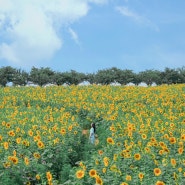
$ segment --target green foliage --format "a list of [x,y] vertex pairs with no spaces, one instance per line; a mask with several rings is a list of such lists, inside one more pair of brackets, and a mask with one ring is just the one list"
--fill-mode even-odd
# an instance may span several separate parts
[[49,68],[48,67],[46,68],[41,68],[39,69],[34,67],[31,69],[30,76],[30,80],[35,83],[41,86],[42,86],[48,83],[52,83],[53,81],[54,72]]
[[154,70],[147,70],[143,72],[140,72],[139,74],[142,82],[144,82],[148,85],[150,86],[151,84],[155,82],[157,84],[161,84],[160,71]]
[[14,78],[12,80],[14,86],[18,86],[17,85],[21,86],[25,86],[27,83],[29,79],[29,74],[27,72],[20,70],[16,70],[15,75],[14,73]]
[[88,81],[91,84],[95,84],[108,85],[116,82],[122,84],[120,85],[125,85],[129,83],[133,83],[137,85],[142,82],[145,82],[149,87],[152,83],[156,83],[158,85],[164,84],[168,84],[185,83],[185,67],[174,69],[167,68],[163,71],[153,70],[148,70],[142,71],[138,73],[135,73],[131,70],[126,69],[122,70],[114,67],[107,69],[99,70],[95,73],[89,74],[80,73],[74,70],[70,70],[69,72],[56,72],[47,67],[45,68],[41,67],[41,68],[32,67],[31,71],[29,73],[23,70],[19,69],[15,69],[9,66],[0,68],[0,85],[5,87],[8,82],[12,82],[14,86],[25,86],[30,81],[37,85],[42,86],[48,84],[61,85],[65,84],[70,85],[77,85],[84,81]]
[[14,78],[16,71],[15,69],[9,66],[5,67],[0,68],[0,85],[4,87],[5,87],[8,82],[12,82]]

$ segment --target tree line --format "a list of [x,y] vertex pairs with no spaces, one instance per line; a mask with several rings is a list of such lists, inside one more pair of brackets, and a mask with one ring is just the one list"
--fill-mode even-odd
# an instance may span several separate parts
[[118,83],[122,85],[127,85],[125,84],[132,83],[138,86],[142,82],[146,83],[149,86],[154,83],[157,85],[166,84],[170,84],[185,83],[185,67],[177,68],[178,69],[165,68],[164,71],[154,70],[147,70],[136,73],[131,70],[125,69],[124,70],[114,67],[107,69],[99,70],[95,73],[86,73],[88,74],[78,72],[74,70],[63,72],[58,72],[54,71],[48,67],[45,68],[43,67],[40,68],[32,67],[30,72],[26,72],[25,70],[17,69],[10,66],[0,67],[0,86],[4,87],[10,82],[12,82],[13,86],[24,86],[28,84],[28,82],[32,82],[40,86],[43,86],[49,83],[54,84],[59,86],[64,84],[71,85],[77,85],[85,81],[89,82],[91,84],[95,84],[108,85],[112,83]]

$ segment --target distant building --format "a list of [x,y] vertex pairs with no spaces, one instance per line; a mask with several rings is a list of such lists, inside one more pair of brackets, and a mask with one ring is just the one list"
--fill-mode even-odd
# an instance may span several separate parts
[[115,81],[115,82],[110,83],[111,86],[121,86],[121,84]]
[[26,87],[37,87],[39,85],[37,84],[32,83],[34,82],[29,81],[28,81],[26,85]]
[[142,82],[137,85],[143,87],[148,87],[148,85],[144,82]]
[[135,84],[131,82],[130,82],[125,85],[127,86],[135,86]]
[[80,86],[85,86],[90,85],[90,82],[86,81],[84,81],[78,84]]

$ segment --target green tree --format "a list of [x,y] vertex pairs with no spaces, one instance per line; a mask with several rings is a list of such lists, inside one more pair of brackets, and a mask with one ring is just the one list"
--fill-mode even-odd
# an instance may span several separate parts
[[185,66],[181,67],[183,68],[178,68],[177,70],[180,76],[181,81],[179,82],[181,83],[185,83]]
[[29,77],[29,75],[26,71],[20,69],[16,70],[16,71],[14,75],[13,81],[12,81],[15,86],[18,85],[23,86],[21,85],[25,86],[27,84]]
[[142,82],[141,74],[139,73],[134,73],[133,76],[133,83],[136,85],[140,85],[138,84]]
[[53,76],[53,82],[57,84],[58,86],[64,84],[66,82],[65,75],[64,77],[63,73],[59,72],[56,72]]
[[180,74],[178,70],[175,69],[165,68],[165,71],[161,73],[162,83],[171,84],[182,83],[183,79],[182,73]]
[[117,81],[119,78],[119,72],[120,70],[114,67],[113,68],[102,70],[98,70],[98,71],[95,76],[95,83],[105,85],[107,85],[113,82],[117,82]]
[[94,73],[90,74],[92,73],[86,75],[86,80],[91,84],[95,83],[95,74]]
[[53,83],[54,71],[53,72],[50,68],[46,67],[48,68],[43,68],[43,67],[39,69],[34,67],[32,67],[30,74],[30,80],[35,83],[39,85],[40,86],[42,86],[48,83]]
[[69,71],[71,72],[64,72],[62,73],[63,79],[64,82],[69,85],[77,85],[85,80],[86,80],[86,75],[82,73],[77,72],[74,70]]
[[127,70],[117,70],[117,80],[116,81],[122,85],[125,85],[131,82],[134,82],[134,72],[133,74],[132,70],[131,70],[125,69]]
[[0,85],[5,87],[8,82],[12,82],[14,78],[15,72],[16,74],[16,69],[11,67],[12,66],[6,66],[8,67],[4,67],[0,68]]
[[162,72],[155,70],[147,70],[139,73],[140,75],[141,81],[146,83],[146,84],[150,86],[151,84],[152,86],[152,82],[153,83],[159,84],[160,82],[160,73]]

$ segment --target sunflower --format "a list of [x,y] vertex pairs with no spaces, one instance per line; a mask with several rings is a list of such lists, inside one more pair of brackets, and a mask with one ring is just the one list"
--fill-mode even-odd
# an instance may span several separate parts
[[133,134],[132,131],[128,131],[128,136],[131,137],[132,137]]
[[164,151],[165,150],[159,150],[159,154],[162,155],[163,155]]
[[6,122],[4,120],[2,123],[2,126],[5,126]]
[[29,141],[27,140],[23,140],[22,143],[23,145],[28,146],[30,145]]
[[9,147],[9,143],[8,142],[4,142],[3,145],[4,145],[4,149],[7,150]]
[[112,171],[117,172],[118,170],[117,166],[115,164],[111,166],[110,169]]
[[138,176],[141,181],[142,181],[143,177],[144,179],[144,174],[143,173],[139,173]]
[[170,137],[169,140],[171,144],[175,144],[176,142],[176,138],[174,137]]
[[159,144],[162,148],[167,146],[165,144],[164,142],[163,142],[159,142]]
[[162,181],[157,181],[155,185],[164,185],[166,184]]
[[18,164],[18,158],[15,156],[9,156],[8,159],[14,163],[12,164],[16,164],[14,165]]
[[31,130],[29,130],[28,133],[29,136],[33,136],[33,131]]
[[97,185],[103,185],[103,181],[99,176],[95,176],[96,182]]
[[145,147],[145,151],[148,153],[151,151],[149,147]]
[[111,131],[115,131],[115,127],[113,126],[114,125],[110,126],[110,129]]
[[16,132],[20,132],[21,129],[18,127],[16,128]]
[[142,134],[142,139],[146,140],[145,139],[147,138],[147,135],[146,134]]
[[171,159],[171,164],[174,168],[176,165],[176,160],[175,159]]
[[91,169],[89,172],[89,176],[92,177],[94,177],[98,174],[97,173],[95,169]]
[[166,147],[162,149],[165,150],[163,151],[169,153],[171,151]]
[[136,160],[140,160],[141,159],[141,155],[138,153],[134,155],[134,157]]
[[97,165],[99,165],[99,160],[97,158],[95,161],[96,166]]
[[[121,144],[120,142],[117,142],[117,145],[118,147],[122,145]],[[122,134],[120,134],[119,137],[122,137]]]
[[14,137],[15,135],[14,131],[12,130],[8,132],[8,134],[9,136]]
[[156,142],[156,138],[155,137],[151,137],[151,142],[155,143]]
[[101,155],[103,154],[103,151],[102,150],[98,150],[98,154]]
[[181,155],[183,153],[184,149],[181,147],[178,149],[178,153]]
[[80,161],[79,164],[80,167],[83,167],[84,165],[82,161]]
[[118,157],[118,154],[114,154],[113,160],[116,161]]
[[183,169],[180,167],[179,169],[178,167],[178,171],[181,173]]
[[63,127],[60,132],[63,136],[64,135],[66,134],[66,131]]
[[183,147],[184,144],[183,141],[181,141],[178,143],[180,147]]
[[110,137],[107,138],[107,143],[114,145],[112,144],[114,144],[114,140]]
[[128,131],[133,131],[134,129],[134,125],[129,123],[128,122],[127,127]]
[[83,178],[85,174],[84,170],[78,170],[76,173],[76,177],[79,179]]
[[106,168],[103,168],[102,171],[104,173],[106,173]]
[[68,128],[69,131],[72,131],[73,126],[71,124]]
[[10,162],[7,162],[3,163],[4,168],[9,168],[11,166]]
[[8,128],[10,128],[11,124],[10,126],[10,123],[7,123],[6,126]]
[[39,159],[40,158],[40,154],[36,152],[33,154],[33,155],[35,159]]
[[54,145],[55,144],[59,143],[59,138],[57,136],[57,138],[53,140]]
[[108,157],[104,157],[103,159],[104,165],[106,168],[108,166],[109,162],[109,158]]
[[29,165],[29,160],[26,156],[24,159],[25,164],[28,165]]
[[155,176],[158,176],[162,173],[160,168],[155,168],[154,171]]
[[0,141],[2,141],[3,137],[4,136],[0,135]]
[[182,134],[181,136],[181,140],[185,141],[185,134]]
[[24,159],[24,163],[25,163],[27,167],[29,164],[30,163],[28,158],[26,156]]
[[126,181],[131,181],[132,179],[133,178],[129,175],[126,175]]
[[13,150],[13,156],[16,156],[17,153],[16,150]]
[[37,146],[41,149],[45,148],[44,147],[44,143],[42,141],[38,141],[37,144]]
[[52,181],[52,175],[49,171],[45,173],[47,174],[46,175],[47,179],[49,182]]
[[38,180],[40,180],[40,178],[41,178],[39,174],[36,174],[35,178]]
[[19,144],[21,143],[21,138],[19,137],[20,138],[16,138],[16,143]]
[[36,141],[37,141],[41,140],[41,136],[37,133],[38,135],[34,137]]
[[128,183],[124,182],[123,182],[119,185],[128,185]]
[[162,160],[162,165],[165,166],[168,164],[167,160],[165,159]]

